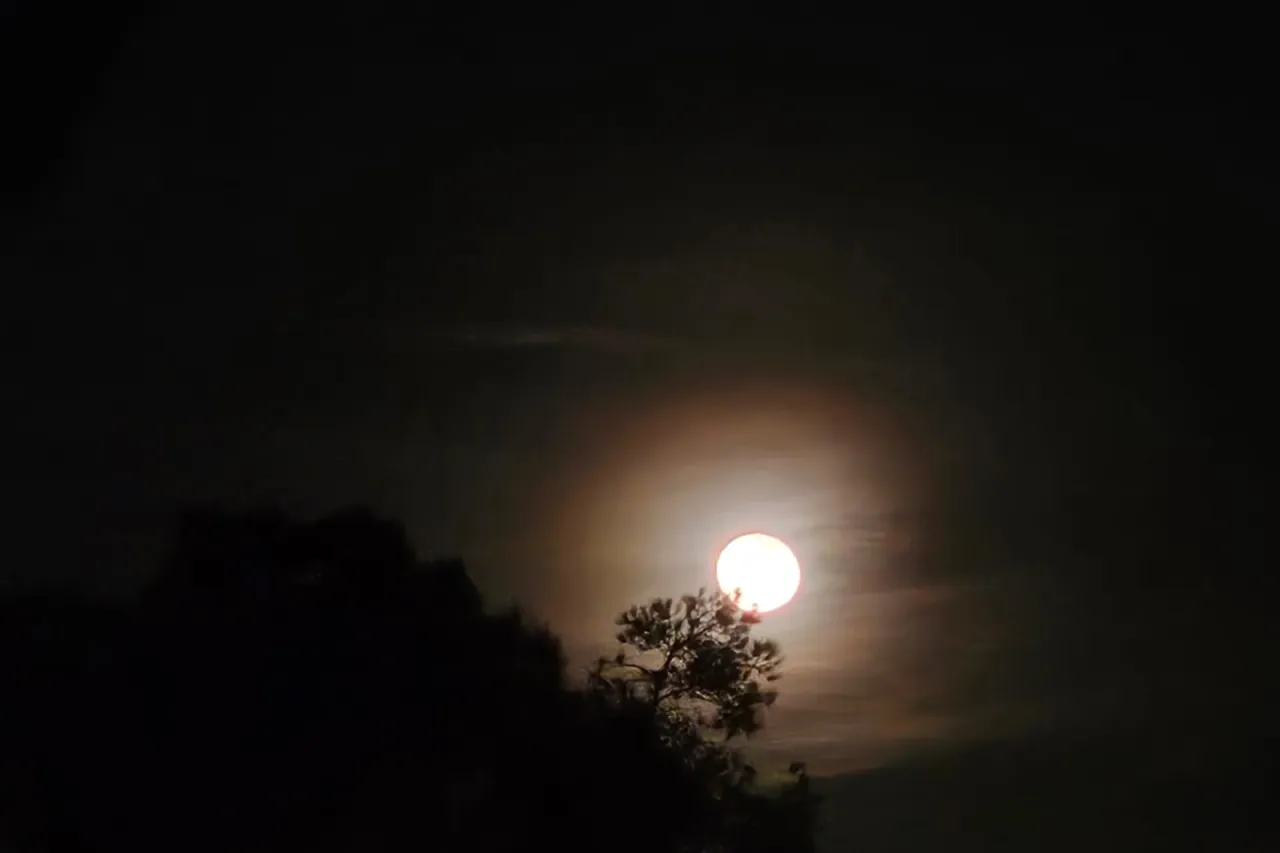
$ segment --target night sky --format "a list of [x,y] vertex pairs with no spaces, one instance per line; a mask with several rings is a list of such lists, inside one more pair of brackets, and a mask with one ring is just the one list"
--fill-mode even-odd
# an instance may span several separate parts
[[782,696],[757,749],[766,757],[802,756],[819,775],[919,767],[999,740],[1069,764],[1093,746],[1144,778],[1234,773],[1273,724],[1263,693],[1263,628],[1272,609],[1260,477],[1268,330],[1264,238],[1275,233],[1271,120],[1257,92],[1264,64],[1259,38],[1204,26],[1102,33],[1067,24],[1035,36],[776,20],[739,11],[674,17],[640,7],[623,19],[531,14],[522,21],[363,2],[301,16],[258,4],[185,4],[185,12],[98,10],[74,33],[58,4],[22,2],[6,23],[5,79],[22,70],[15,122],[21,155],[5,163],[7,316],[8,488],[18,501],[4,574],[124,593],[146,578],[184,501],[275,502],[309,515],[360,502],[403,519],[424,554],[462,555],[490,603],[520,602],[559,632],[576,664],[608,648],[612,615],[634,601],[710,585],[713,551],[735,532],[762,528],[791,542],[806,573],[798,598],[763,624],[789,655]]

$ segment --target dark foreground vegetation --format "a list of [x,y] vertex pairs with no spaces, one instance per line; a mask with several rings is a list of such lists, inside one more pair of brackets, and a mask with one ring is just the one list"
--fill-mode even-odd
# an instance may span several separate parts
[[757,728],[779,662],[776,646],[750,637],[752,619],[723,598],[702,593],[632,609],[619,618],[619,655],[594,667],[585,682],[569,673],[557,638],[514,612],[488,613],[460,561],[420,562],[400,525],[359,510],[309,523],[266,511],[239,515],[204,509],[184,516],[168,559],[139,599],[122,607],[67,594],[10,590],[0,601],[0,843],[21,851],[372,851],[395,850],[771,851],[812,849],[816,802],[800,763],[785,786],[765,790],[735,745]]

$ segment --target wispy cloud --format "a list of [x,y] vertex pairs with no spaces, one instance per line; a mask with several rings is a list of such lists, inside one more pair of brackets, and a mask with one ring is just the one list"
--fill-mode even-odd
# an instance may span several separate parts
[[568,325],[525,323],[478,323],[447,332],[444,337],[455,344],[475,349],[496,350],[570,349],[625,355],[674,355],[706,361],[739,364],[745,355],[752,363],[769,363],[816,367],[824,371],[841,370],[861,375],[892,376],[898,379],[913,380],[931,375],[923,366],[895,359],[887,360],[839,350],[817,351],[793,341],[790,345],[777,341],[770,343],[751,338],[748,343],[738,336],[718,335],[694,338],[602,325]]
[[642,332],[597,326],[567,326],[496,325],[468,327],[452,335],[455,341],[466,346],[490,349],[544,348],[559,347],[623,353],[650,353],[683,351],[688,347],[682,342],[668,337]]

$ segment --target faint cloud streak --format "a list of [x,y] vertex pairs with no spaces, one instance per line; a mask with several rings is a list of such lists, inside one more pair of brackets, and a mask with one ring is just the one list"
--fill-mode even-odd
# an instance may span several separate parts
[[672,353],[686,350],[687,346],[681,342],[664,336],[600,326],[474,326],[461,330],[452,336],[456,342],[470,347],[490,349],[510,349],[556,347],[583,349],[627,354],[644,353]]

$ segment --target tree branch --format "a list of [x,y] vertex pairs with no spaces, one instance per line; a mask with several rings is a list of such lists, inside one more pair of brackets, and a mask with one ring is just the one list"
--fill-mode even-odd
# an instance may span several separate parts
[[638,670],[651,677],[656,674],[656,670],[651,669],[640,664],[627,662],[619,662],[613,661],[608,665],[618,668],[626,668]]

